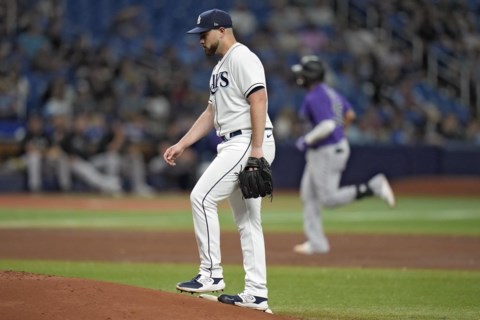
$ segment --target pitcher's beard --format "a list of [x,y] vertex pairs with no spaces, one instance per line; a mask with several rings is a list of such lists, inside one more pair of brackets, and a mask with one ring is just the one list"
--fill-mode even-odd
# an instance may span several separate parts
[[216,52],[218,48],[219,44],[218,40],[217,43],[216,43],[209,47],[204,47],[204,51],[207,56],[211,56],[215,55]]

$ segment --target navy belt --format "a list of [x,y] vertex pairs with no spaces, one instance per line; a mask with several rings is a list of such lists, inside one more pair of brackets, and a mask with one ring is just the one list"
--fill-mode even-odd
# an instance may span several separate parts
[[224,142],[229,140],[230,139],[234,137],[242,134],[242,130],[238,130],[231,132],[225,135],[221,136],[222,141],[224,141]]
[[[243,133],[242,130],[238,130],[228,133],[227,134],[220,137],[224,142],[229,140],[234,137],[242,134]],[[273,129],[271,128],[266,128],[265,131],[270,131]]]

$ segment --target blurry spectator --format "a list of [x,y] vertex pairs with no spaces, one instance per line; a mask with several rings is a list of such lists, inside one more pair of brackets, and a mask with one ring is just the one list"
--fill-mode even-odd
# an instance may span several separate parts
[[199,53],[203,51],[201,46],[199,44],[198,39],[193,39],[195,38],[188,37],[179,47],[178,53],[178,57],[184,68],[188,68],[187,66],[196,66],[200,65],[203,59],[201,59]]
[[477,146],[480,146],[480,120],[473,120],[471,121],[470,121],[466,129],[466,137],[467,141],[472,143]]
[[18,37],[18,44],[21,51],[25,54],[27,58],[32,59],[35,57],[39,50],[50,45],[48,39],[44,34],[39,21],[30,21],[30,23],[27,27],[26,31],[21,33]]
[[270,14],[267,21],[267,26],[275,33],[284,33],[288,31],[296,30],[301,26],[303,22],[302,17],[300,10],[298,6],[291,5],[288,0],[269,0],[270,10]]
[[412,20],[414,32],[422,39],[422,41],[428,45],[437,39],[438,32],[440,32],[440,28],[438,24],[439,19],[437,17],[436,10],[432,7],[426,6],[415,11],[415,15]]
[[480,36],[479,36],[474,24],[472,23],[473,24],[469,24],[465,27],[465,31],[462,36],[462,41],[465,46],[466,50],[470,52],[480,52]]
[[366,54],[364,55],[358,55],[357,60],[356,67],[354,69],[355,75],[358,80],[361,84],[363,90],[368,96],[372,98],[376,97],[378,102],[378,87],[377,89],[378,83],[375,82],[377,75],[379,66],[378,61],[373,54]]
[[155,47],[154,39],[147,39],[144,43],[142,52],[136,60],[136,64],[144,79],[144,89],[143,93],[144,97],[143,108],[142,112],[146,112],[147,130],[156,138],[162,137],[166,135],[166,126],[171,114],[171,102],[170,98],[172,82],[171,78],[174,66],[169,63],[165,57],[160,56]]
[[199,176],[199,171],[202,167],[201,163],[204,161],[210,162],[208,154],[212,151],[212,147],[216,153],[216,145],[218,141],[210,135],[193,145],[189,150],[185,150],[181,160],[175,167],[167,167],[163,156],[167,148],[171,145],[171,141],[176,141],[186,133],[194,122],[196,113],[176,118],[169,122],[166,132],[168,135],[156,143],[155,153],[148,163],[148,171],[154,181],[157,188],[171,188],[184,190],[191,189]]
[[30,92],[30,86],[26,76],[21,73],[21,60],[18,53],[13,45],[8,41],[4,40],[0,40],[0,119],[4,119],[17,120],[24,119],[28,112],[27,107],[27,99]]
[[116,114],[122,119],[127,119],[130,115],[139,113],[143,111],[145,106],[144,91],[144,77],[138,71],[133,61],[125,58],[121,60],[118,68],[115,73],[113,85],[116,99]]
[[145,161],[139,145],[130,140],[126,134],[125,129],[122,123],[118,122],[107,125],[103,116],[97,114],[95,117],[98,130],[102,132],[100,140],[95,154],[90,159],[91,163],[98,169],[111,177],[126,177],[130,183],[132,193],[142,196],[151,196],[153,192],[152,188],[147,185],[146,180],[146,174]]
[[78,79],[75,88],[74,98],[72,102],[72,110],[74,115],[79,114],[91,114],[98,111],[97,103],[94,98],[91,91],[91,87],[89,86],[87,81],[83,79]]
[[160,56],[159,51],[157,47],[156,41],[153,37],[145,38],[140,51],[136,59],[136,62],[139,68],[140,66],[142,74],[155,74],[159,72],[170,72],[170,67],[168,64],[164,63]]
[[309,22],[316,26],[320,26],[325,27],[334,25],[335,19],[335,13],[330,5],[328,0],[315,0],[311,1],[305,1],[305,5],[304,10],[307,18]]
[[301,51],[305,54],[316,54],[320,53],[327,44],[329,40],[328,35],[325,33],[314,24],[313,23],[309,23],[298,32],[298,36],[304,49]]
[[114,195],[118,195],[122,193],[122,188],[120,178],[117,176],[111,176],[104,174],[96,168],[90,161],[91,157],[95,154],[98,141],[98,136],[89,136],[88,119],[85,115],[77,115],[74,121],[72,130],[61,143],[62,149],[67,153],[72,174],[89,185],[89,186],[106,193]]
[[[19,23],[25,25],[25,30],[21,32],[18,41],[19,46],[29,60],[31,69],[42,72],[59,72],[65,65],[63,59],[66,47],[61,35],[62,29],[62,21],[61,16],[63,9],[61,1],[49,0],[51,1],[36,1],[32,3],[23,2],[23,5],[28,6],[29,11],[25,12],[19,20]],[[24,13],[20,10],[20,14]]]
[[108,66],[100,64],[89,66],[85,79],[89,85],[89,89],[93,97],[97,104],[97,111],[105,114],[112,115],[116,113],[114,105],[115,99],[115,93],[112,84],[113,76],[113,70]]
[[276,55],[274,61],[271,61],[271,63],[275,63],[279,56],[281,52],[285,52],[286,54],[290,54],[297,53],[299,48],[306,49],[301,46],[304,39],[300,38],[296,29],[287,29],[281,31],[276,34],[275,41],[276,43],[274,47],[271,49],[279,51],[275,52]]
[[61,56],[65,56],[67,49],[67,45],[63,39],[62,34],[63,28],[65,27],[62,23],[62,19],[54,19],[49,21],[45,33],[48,39],[49,43],[49,47],[52,51]]
[[52,74],[59,73],[65,71],[65,66],[66,68],[65,62],[62,57],[60,52],[54,51],[48,46],[44,46],[38,50],[35,56],[31,62],[31,66],[32,70],[38,71],[43,73]]
[[28,121],[25,135],[21,142],[21,153],[24,160],[27,173],[27,184],[30,191],[37,192],[42,190],[42,185],[43,177],[47,172],[53,172],[57,179],[61,190],[66,191],[71,189],[71,181],[68,161],[65,155],[58,146],[54,145],[44,129],[44,124],[42,118],[37,115],[32,115]]
[[46,152],[50,146],[50,142],[43,129],[43,120],[38,116],[32,116],[28,121],[25,135],[20,144],[21,146],[21,153],[25,161],[27,173],[27,184],[30,191],[37,192],[41,190],[42,186],[42,159]]
[[453,113],[449,113],[443,117],[437,127],[437,131],[440,135],[446,142],[451,141],[449,142],[464,140],[465,136],[462,126],[457,116]]
[[389,126],[387,132],[390,132],[388,139],[386,142],[391,144],[404,145],[412,144],[416,141],[415,130],[411,124],[407,121],[406,121],[402,112],[397,109],[395,113],[389,120]]
[[146,93],[145,110],[147,117],[147,130],[156,138],[165,136],[168,122],[172,112],[172,107],[169,99],[168,98],[168,92],[163,77],[156,74],[148,78]]
[[144,34],[146,34],[147,24],[147,20],[144,14],[142,5],[133,5],[122,8],[118,11],[113,18],[109,31],[109,45],[114,48],[117,54],[121,56],[133,56],[137,55],[140,49]]
[[49,138],[51,142],[54,147],[62,148],[62,143],[70,132],[72,119],[70,116],[62,114],[57,114],[47,119],[46,126],[46,130]]
[[69,116],[73,114],[73,109],[72,104],[75,98],[75,93],[71,86],[70,87],[63,77],[55,77],[52,81],[44,94],[43,99],[44,103],[43,107],[43,111],[44,115],[48,117],[56,115],[65,115]]
[[367,55],[371,53],[378,53],[384,50],[384,48],[380,46],[372,31],[367,29],[354,26],[353,28],[345,30],[344,34],[344,38],[349,52],[356,56]]
[[20,120],[27,114],[26,105],[26,101],[29,90],[29,85],[25,78],[20,76],[16,70],[0,70],[0,119],[7,120]]
[[347,132],[347,138],[354,144],[371,144],[377,142],[381,140],[380,131],[382,127],[381,121],[376,112],[372,109],[367,109],[366,113],[356,121],[349,126]]
[[82,33],[75,36],[66,51],[65,57],[72,70],[74,74],[78,72],[77,76],[82,77],[86,77],[86,68],[87,66],[93,58],[93,50],[91,40],[88,35]]
[[294,108],[289,107],[285,107],[281,109],[274,122],[275,137],[277,141],[288,141],[292,139],[301,135],[303,128],[300,127],[300,123]]
[[4,1],[2,2],[0,2],[0,38],[2,38],[7,37],[7,36],[10,31],[8,27],[7,28],[7,23],[8,7],[6,2]]
[[241,0],[237,0],[231,10],[228,11],[232,19],[233,24],[235,27],[235,31],[238,36],[240,42],[248,39],[258,30],[258,22],[256,17],[250,10],[248,6],[245,2]]

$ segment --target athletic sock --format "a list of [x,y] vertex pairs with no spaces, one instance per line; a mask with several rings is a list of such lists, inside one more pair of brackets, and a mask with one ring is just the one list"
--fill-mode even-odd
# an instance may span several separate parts
[[357,193],[356,195],[356,199],[361,199],[365,197],[372,196],[373,194],[373,192],[371,188],[365,183],[360,184],[356,185],[356,189]]

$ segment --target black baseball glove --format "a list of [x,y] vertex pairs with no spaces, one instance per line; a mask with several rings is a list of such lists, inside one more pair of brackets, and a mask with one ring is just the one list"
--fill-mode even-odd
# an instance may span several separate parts
[[245,199],[252,198],[264,197],[267,195],[271,195],[273,191],[272,169],[270,165],[265,158],[259,158],[249,157],[246,165],[243,171],[240,172],[238,176],[239,180],[240,188]]

